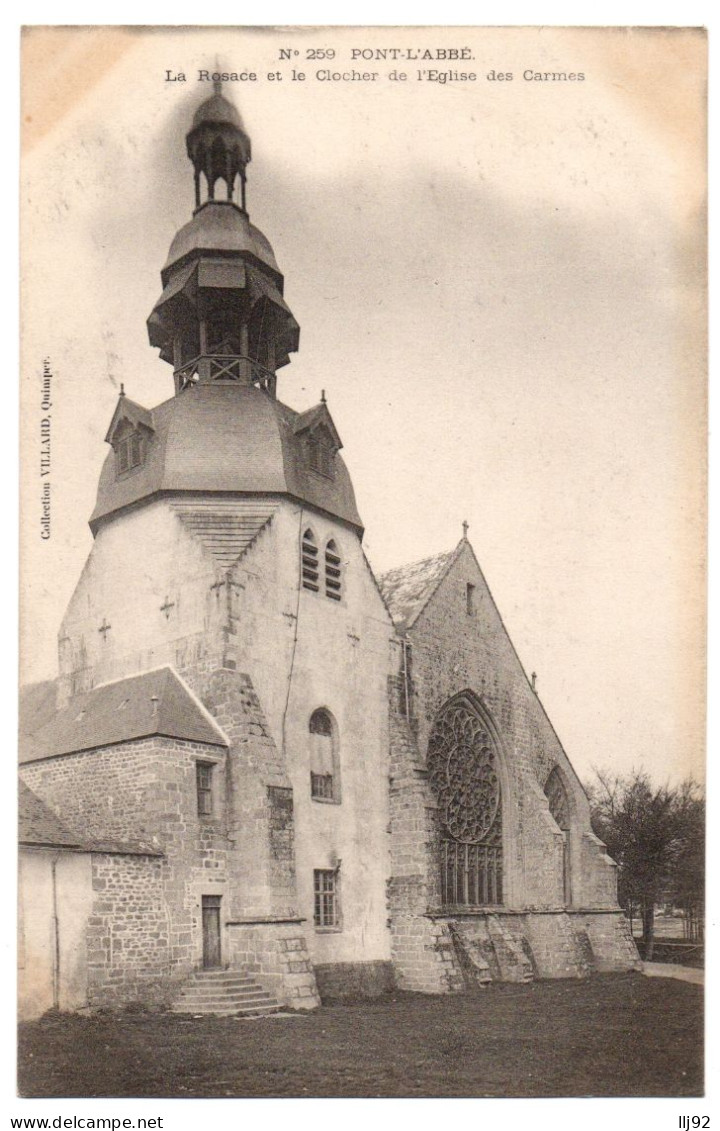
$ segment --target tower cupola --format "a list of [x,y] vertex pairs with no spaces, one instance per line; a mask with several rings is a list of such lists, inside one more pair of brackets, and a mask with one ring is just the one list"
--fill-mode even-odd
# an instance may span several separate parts
[[[251,157],[251,144],[237,109],[221,94],[221,84],[216,82],[214,94],[197,109],[187,139],[187,152],[194,167],[195,207],[192,219],[175,236],[161,277],[164,289],[148,320],[149,342],[160,349],[160,358],[173,366],[176,395],[196,385],[216,383],[254,385],[275,397],[277,369],[287,364],[299,343],[299,327],[283,297],[284,279],[267,238],[250,222],[246,202],[246,167]],[[226,199],[215,199],[216,182],[224,182]]]
[[215,186],[218,179],[225,182],[228,202],[234,200],[236,178],[240,180],[240,207],[246,211],[246,167],[251,159],[251,144],[237,110],[221,93],[222,83],[214,82],[214,95],[204,102],[195,113],[192,127],[187,136],[187,151],[194,168],[196,208],[201,206],[201,173],[205,176],[208,200],[215,200]]

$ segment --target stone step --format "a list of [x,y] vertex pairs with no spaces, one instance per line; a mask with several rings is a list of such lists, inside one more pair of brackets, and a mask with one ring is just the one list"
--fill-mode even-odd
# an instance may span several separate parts
[[214,994],[198,994],[186,991],[181,994],[179,1000],[196,1002],[200,1004],[214,1002],[231,1001],[243,1004],[257,1001],[267,1003],[271,1003],[276,1000],[269,994],[263,991],[258,991],[239,994],[235,993],[222,994],[218,993]]
[[242,993],[247,990],[263,990],[259,982],[185,982],[182,990],[193,990],[199,993]]
[[217,1008],[231,1008],[235,1010],[239,1010],[274,1009],[279,1008],[278,1003],[272,1000],[262,999],[252,999],[241,1001],[236,1001],[231,998],[223,998],[201,1001],[181,997],[175,1004],[178,1008],[182,1007],[186,1011],[198,1011],[205,1009],[212,1011]]
[[279,1011],[279,1005],[256,1005],[251,1009],[239,1009],[234,1005],[213,1005],[210,1010],[205,1004],[199,1009],[191,1009],[186,1005],[174,1004],[171,1008],[173,1013],[195,1013],[204,1017],[270,1017]]
[[191,977],[192,980],[198,982],[223,982],[231,980],[238,980],[250,982],[256,981],[252,975],[236,970],[223,970],[219,971],[196,971]]
[[223,1004],[216,1005],[209,1007],[205,1005],[197,1007],[188,1005],[179,1002],[172,1005],[171,1011],[183,1014],[222,1015],[248,1015],[259,1016],[271,1015],[277,1012],[280,1008],[278,1004],[268,1005],[259,1005],[251,1007]]
[[239,1014],[253,1015],[274,1013],[280,1009],[279,1002],[252,977],[241,970],[224,970],[196,971],[184,986],[180,994],[172,1006],[173,1012],[200,1014],[220,1014],[224,1015]]
[[205,990],[211,988],[223,987],[223,991],[226,986],[257,986],[258,984],[254,978],[232,977],[234,978],[191,978],[188,985],[200,986]]

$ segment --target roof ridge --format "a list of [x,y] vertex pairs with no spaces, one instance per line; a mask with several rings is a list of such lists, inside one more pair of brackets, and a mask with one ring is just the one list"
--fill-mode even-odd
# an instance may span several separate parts
[[219,723],[214,717],[199,697],[172,665],[166,665],[169,675],[176,680],[204,717],[218,733],[228,747],[230,747],[231,743],[229,738]]
[[86,695],[96,690],[129,680],[166,671],[174,671],[173,667],[169,663],[165,663],[154,668],[141,670],[130,675],[126,675],[104,681],[95,685],[86,691],[79,694]]

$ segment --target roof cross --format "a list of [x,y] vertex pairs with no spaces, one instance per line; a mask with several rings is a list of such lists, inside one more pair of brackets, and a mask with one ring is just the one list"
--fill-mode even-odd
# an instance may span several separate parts
[[103,639],[105,642],[107,632],[111,629],[111,625],[107,623],[106,619],[104,616],[102,625],[97,630],[103,635]]
[[169,619],[170,611],[175,606],[175,602],[170,602],[168,596],[166,596],[164,604],[160,606],[160,611],[165,613],[166,619]]
[[463,539],[467,541],[467,536],[468,532],[469,524],[465,519],[462,524],[463,532]]

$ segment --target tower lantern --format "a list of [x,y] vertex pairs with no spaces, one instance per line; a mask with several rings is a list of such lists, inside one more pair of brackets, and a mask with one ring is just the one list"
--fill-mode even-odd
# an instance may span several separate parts
[[227,201],[233,201],[236,177],[240,178],[240,207],[246,212],[246,167],[251,159],[251,144],[237,110],[222,94],[222,83],[215,81],[213,96],[202,104],[195,114],[192,127],[187,136],[187,151],[194,168],[195,194],[195,208],[201,207],[201,174],[205,175],[208,201],[215,200],[215,184],[220,179],[226,183]]
[[[163,291],[148,320],[149,341],[160,350],[160,358],[173,366],[176,395],[197,384],[224,383],[253,384],[275,397],[277,369],[287,364],[299,343],[299,327],[283,297],[284,281],[270,244],[262,232],[250,223],[246,207],[246,167],[251,158],[251,144],[236,107],[221,93],[221,83],[216,82],[213,95],[197,108],[187,139],[187,151],[194,168],[195,208],[192,219],[175,235],[162,275]],[[225,182],[226,199],[215,199],[216,182]],[[237,178],[240,182],[240,204],[235,201]],[[203,200],[203,177],[208,192]]]

